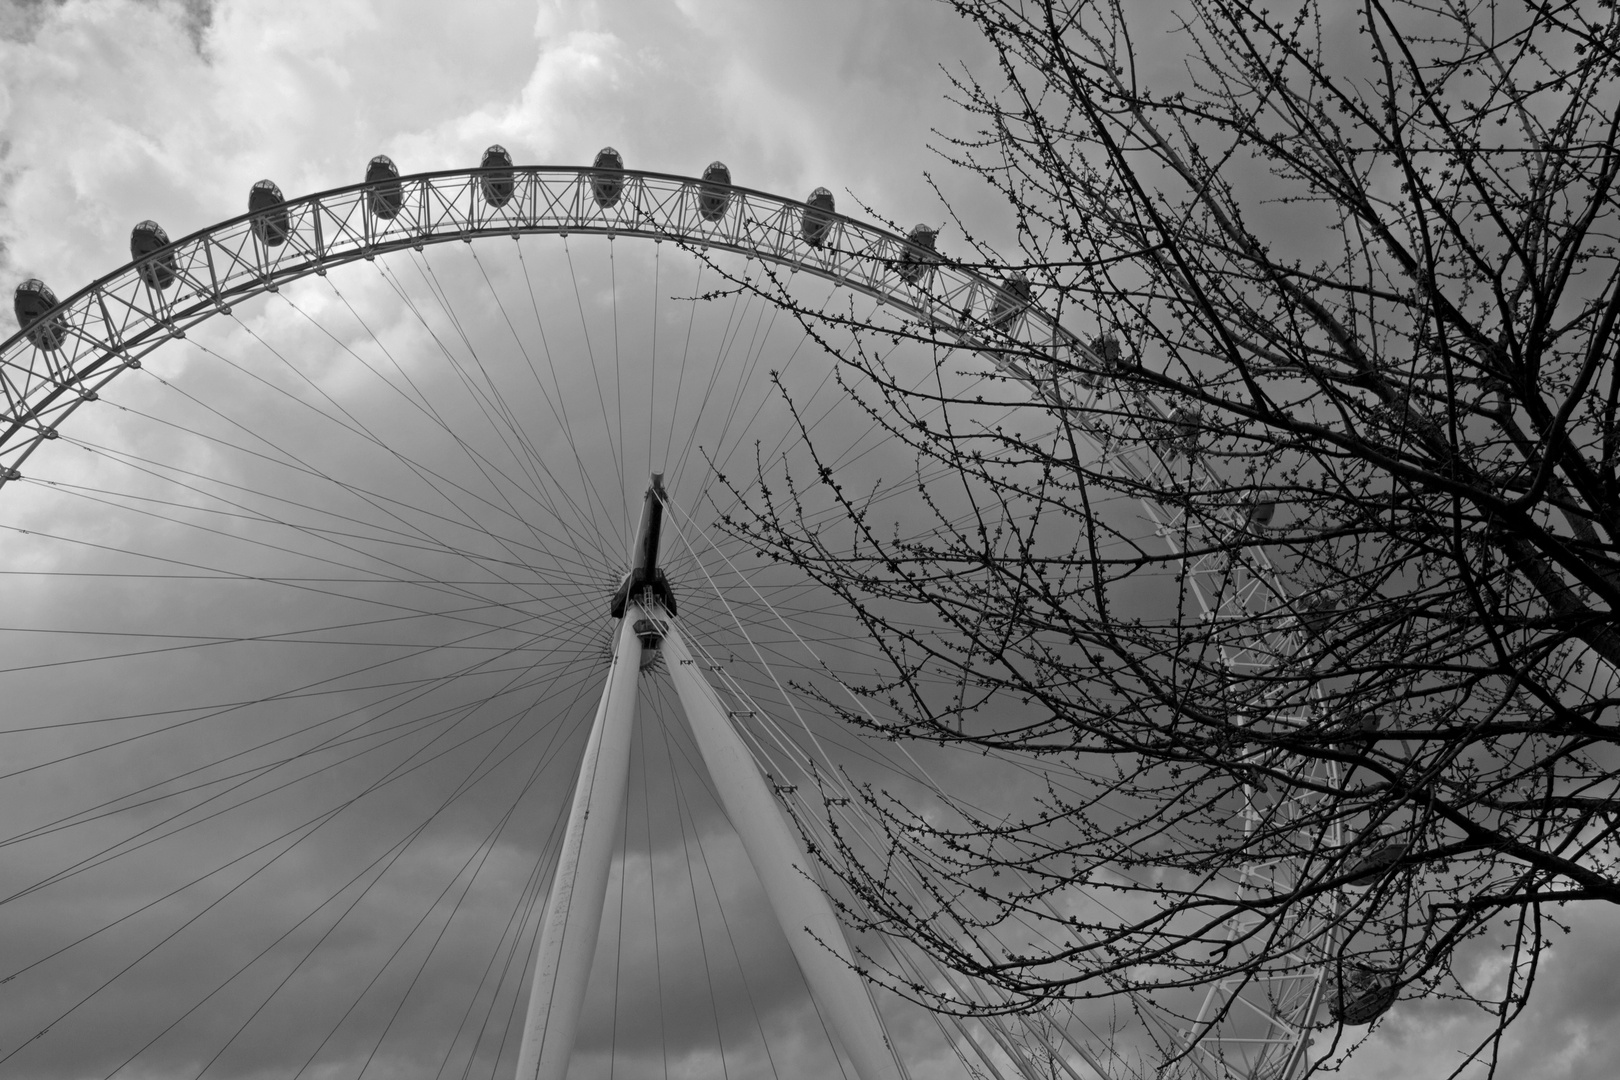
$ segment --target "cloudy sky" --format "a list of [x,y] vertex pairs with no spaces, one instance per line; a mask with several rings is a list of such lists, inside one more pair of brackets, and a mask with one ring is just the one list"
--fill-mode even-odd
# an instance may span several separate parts
[[[456,357],[672,355],[681,333],[706,344],[722,381],[794,341],[758,309],[691,302],[643,319],[620,310],[704,291],[696,269],[659,253],[552,244],[363,267],[255,305],[151,362],[6,496],[5,701],[9,741],[0,878],[13,913],[2,925],[0,1076],[307,1075],[485,1070],[511,1058],[499,1039],[520,978],[525,925],[604,642],[590,608],[620,557],[601,535],[572,566],[543,531],[519,537],[469,510],[522,517],[502,473],[562,453],[561,423],[467,454],[454,434],[499,410],[600,409],[620,501],[554,517],[571,537],[621,532],[648,467],[678,467],[672,427],[622,423],[665,399],[613,368],[618,423],[583,364],[552,374],[554,396],[493,377],[493,406]],[[929,150],[962,127],[940,65],[992,73],[985,45],[941,3],[764,3],[747,0],[181,2],[0,0],[0,284],[39,276],[64,296],[126,261],[129,226],[152,217],[175,238],[244,211],[248,185],[269,176],[290,196],[355,182],[378,152],[409,172],[472,164],[497,141],[522,163],[581,164],[609,143],[634,167],[690,174],[719,157],[739,184],[798,197],[827,185],[846,212],[905,223],[947,220],[929,177],[983,237],[1007,236],[1008,214]],[[595,1075],[714,1074],[713,1032],[730,1047],[732,1075],[763,1075],[786,1054],[802,1076],[837,1072],[736,847],[679,743],[650,723],[637,746],[624,841],[632,853],[609,888],[663,900],[611,899],[581,1060]],[[1620,936],[1595,916],[1577,916],[1505,1050],[1509,1072],[1573,1079],[1612,1074]],[[1343,1072],[1367,1078],[1444,1075],[1484,1028],[1466,1006],[1403,1003]],[[921,1017],[896,1014],[919,1077],[954,1075]],[[725,444],[735,451],[784,422],[764,395],[732,399],[728,414],[751,416]],[[827,424],[858,469],[872,466],[854,420],[827,405]],[[186,832],[139,850],[134,839],[184,805]],[[477,553],[453,567],[425,537]],[[575,316],[606,320],[607,337],[573,329]],[[170,891],[217,866],[220,873],[172,900]],[[510,325],[530,302],[538,336]],[[449,640],[462,652],[423,657],[424,644]],[[389,605],[414,617],[386,626],[376,612]],[[386,554],[356,554],[354,540],[386,543]],[[817,401],[818,368],[794,389]],[[88,717],[107,721],[91,730],[51,728]],[[403,711],[390,693],[420,689]],[[129,737],[129,753],[93,749]]]

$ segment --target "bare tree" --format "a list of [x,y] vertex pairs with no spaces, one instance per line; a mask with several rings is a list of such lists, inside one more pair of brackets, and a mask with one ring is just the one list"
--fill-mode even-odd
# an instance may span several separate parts
[[[1015,217],[1020,252],[1012,258],[967,234],[962,255],[935,253],[926,232],[892,270],[925,294],[931,259],[988,267],[1005,284],[989,310],[883,324],[801,310],[877,423],[915,450],[915,475],[865,488],[834,460],[739,513],[734,526],[838,593],[859,612],[885,660],[886,677],[861,688],[870,708],[834,707],[884,737],[962,745],[1024,761],[1039,776],[1015,813],[926,813],[869,788],[897,856],[942,883],[919,902],[894,866],[849,846],[821,853],[855,892],[868,927],[904,937],[999,990],[1001,1007],[1140,989],[1177,1009],[1175,992],[1326,965],[1332,1016],[1361,1024],[1401,994],[1469,997],[1505,1026],[1522,1008],[1564,905],[1620,901],[1616,678],[1620,663],[1619,262],[1616,258],[1620,24],[1611,1],[1363,0],[1360,4],[1186,0],[1163,26],[1123,0],[951,0],[995,49],[998,73],[952,75],[976,138],[942,137],[944,157],[992,187]],[[937,350],[933,377],[907,384],[883,349],[905,337]],[[1509,950],[1505,976],[1484,988],[1459,974],[1460,959],[1487,944]],[[1079,345],[1033,345],[1017,328],[1031,304],[1073,331]],[[900,989],[942,1008],[963,1008],[960,996],[894,976]]]

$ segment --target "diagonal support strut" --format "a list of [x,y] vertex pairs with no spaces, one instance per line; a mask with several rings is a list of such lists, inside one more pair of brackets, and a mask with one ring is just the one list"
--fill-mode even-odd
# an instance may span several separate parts
[[794,831],[674,623],[675,598],[657,562],[664,497],[661,474],[654,474],[645,498],[630,569],[613,598],[611,614],[619,620],[613,659],[580,769],[561,852],[538,937],[535,971],[518,1062],[517,1080],[565,1080],[600,927],[615,839],[619,833],[628,778],[631,736],[644,651],[662,647],[684,716],[711,780],[757,874],[817,1004],[861,1080],[906,1080],[828,899],[817,884]]

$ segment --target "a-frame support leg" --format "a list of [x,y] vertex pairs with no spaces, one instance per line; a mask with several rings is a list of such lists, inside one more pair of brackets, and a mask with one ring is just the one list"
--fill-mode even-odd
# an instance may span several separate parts
[[851,954],[830,902],[809,874],[810,867],[793,828],[773,797],[751,754],[726,717],[724,707],[670,618],[664,630],[663,654],[692,734],[712,782],[756,872],[817,1002],[862,1080],[902,1080],[900,1069],[884,1034],[866,987],[851,967]]
[[565,1080],[600,927],[614,846],[619,834],[625,796],[642,647],[633,627],[642,612],[632,604],[620,621],[609,675],[595,718],[576,785],[572,806],[538,941],[536,963],[516,1075],[519,1080]]

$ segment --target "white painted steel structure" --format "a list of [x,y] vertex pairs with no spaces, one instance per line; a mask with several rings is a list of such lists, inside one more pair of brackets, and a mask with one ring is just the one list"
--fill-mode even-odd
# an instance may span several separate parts
[[855,974],[855,963],[832,907],[817,884],[812,865],[801,850],[796,834],[759,772],[754,758],[732,727],[722,703],[672,620],[656,620],[664,626],[663,647],[684,713],[706,767],[757,874],[822,1013],[827,1016],[862,1080],[901,1080],[901,1072],[867,988]]
[[[1181,467],[1122,415],[1169,415],[1169,408],[1135,394],[1127,401],[1107,379],[1077,379],[1076,363],[1095,372],[1108,365],[1044,313],[998,283],[892,233],[779,196],[667,174],[626,170],[613,175],[623,186],[609,206],[595,195],[592,168],[511,168],[512,197],[498,206],[484,196],[491,170],[451,170],[402,177],[397,214],[376,217],[365,183],[289,200],[267,214],[243,215],[174,242],[74,293],[0,346],[0,486],[21,476],[30,455],[112,379],[170,340],[241,301],[340,264],[431,244],[536,234],[592,233],[730,251],[792,267],[876,298],[1027,384],[1108,467],[1135,477],[1198,487],[1219,482],[1199,466]],[[1274,979],[1237,977],[1211,994],[1197,1026],[1165,1032],[1185,1045],[1197,1076],[1285,1080],[1299,1072],[1322,999],[1324,970],[1303,953],[1294,971]],[[1293,599],[1261,551],[1250,548],[1242,558],[1189,555],[1186,573],[1208,620],[1240,627],[1223,645],[1228,664],[1286,670],[1302,639]],[[552,986],[575,983],[587,958],[600,910],[601,830],[583,815],[570,829],[570,870],[560,868],[542,948],[542,973]],[[826,936],[801,867],[792,861],[769,870],[768,848],[780,852],[779,813],[759,816],[765,835],[746,843],[789,930],[799,920]],[[635,636],[620,626],[620,652],[598,719],[589,767],[608,779],[619,767],[626,686],[634,683]],[[1222,546],[1243,524],[1241,507],[1207,520],[1149,506],[1162,535],[1179,550],[1195,552]],[[676,681],[698,737],[719,760],[735,753],[716,727],[713,691],[679,671]],[[543,1032],[525,1032],[524,1067],[538,1076],[561,1076]],[[1300,808],[1287,792],[1255,797],[1247,811],[1254,822],[1286,820]],[[1267,888],[1288,878],[1291,868],[1281,863],[1243,868],[1243,888]],[[849,1035],[865,1080],[895,1076],[880,1058],[860,1049],[868,1034]],[[758,777],[731,787],[728,797],[757,807],[763,787]],[[1228,1019],[1264,1017],[1265,1037],[1230,1035]],[[1272,718],[1306,711],[1309,701],[1279,691]],[[831,220],[817,244],[807,243],[802,228],[807,212]],[[800,954],[800,964],[828,966],[834,954],[821,946]],[[574,1022],[559,998],[549,1007],[561,1032]],[[840,1029],[861,1032],[865,1010],[856,1008]],[[686,648],[672,623],[666,639],[677,656]],[[740,775],[730,763],[709,762],[712,773]]]
[[535,968],[516,1076],[560,1080],[566,1076],[600,928],[614,845],[619,833],[628,779],[632,731],[642,650],[633,626],[640,608],[620,620],[605,685],[582,759],[563,842],[536,945]]

